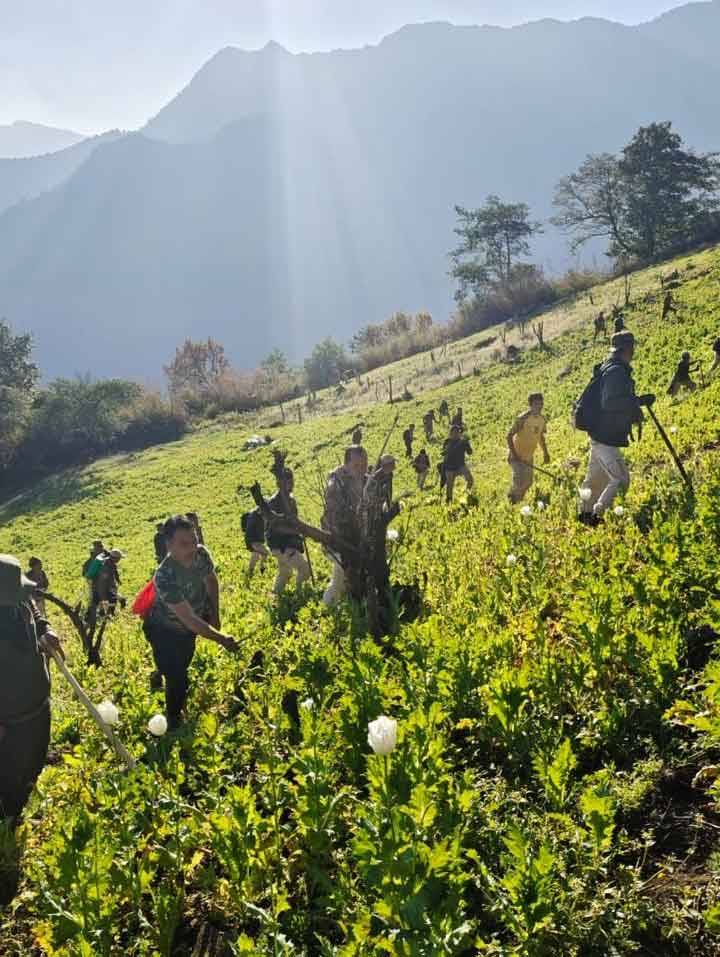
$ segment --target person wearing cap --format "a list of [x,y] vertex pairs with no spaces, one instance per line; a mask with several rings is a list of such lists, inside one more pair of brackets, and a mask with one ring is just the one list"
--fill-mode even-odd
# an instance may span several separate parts
[[630,474],[621,449],[629,445],[633,426],[641,426],[644,420],[642,408],[653,405],[655,398],[654,394],[636,395],[631,364],[635,350],[635,338],[631,332],[625,330],[614,334],[611,340],[612,349],[609,357],[600,367],[599,405],[595,421],[589,430],[591,447],[587,473],[581,488],[582,511],[579,518],[586,524],[596,524],[620,492],[626,492],[630,484]]
[[108,552],[108,556],[94,582],[94,594],[93,599],[96,606],[105,603],[109,614],[112,615],[118,602],[124,607],[126,599],[118,594],[118,588],[121,582],[119,571],[119,563],[125,556],[121,550],[114,548]]
[[517,417],[507,436],[507,443],[509,451],[508,460],[512,470],[512,484],[507,496],[512,505],[522,501],[532,485],[534,476],[533,465],[535,452],[539,444],[542,451],[545,465],[551,462],[545,439],[547,423],[543,414],[544,398],[541,393],[533,393],[528,398],[528,408]]
[[[25,574],[26,578],[34,582],[38,590],[44,592],[49,589],[49,580],[47,575],[44,570],[42,560],[38,557],[34,556],[29,559],[29,566],[28,570]],[[43,619],[46,613],[44,597],[36,591],[33,596],[36,605]]]
[[[366,450],[360,445],[351,445],[345,450],[343,465],[334,470],[329,476],[324,495],[324,510],[321,522],[322,529],[349,543],[357,543],[360,537],[359,511],[368,470],[368,458]],[[333,607],[343,599],[347,591],[347,585],[345,573],[340,557],[326,550],[326,554],[332,564],[332,577],[323,597],[323,603],[328,607]]]
[[446,502],[451,503],[453,499],[454,481],[459,477],[464,478],[468,491],[474,487],[474,479],[466,463],[466,455],[472,455],[472,449],[468,440],[463,434],[462,425],[452,424],[449,436],[445,441],[443,449],[443,472],[445,480],[446,494]]
[[[295,572],[297,588],[300,588],[310,576],[310,568],[304,553],[303,537],[297,534],[280,531],[274,522],[269,522],[266,533],[266,544],[277,562],[278,570],[273,589],[275,595],[281,595]],[[292,493],[294,488],[294,475],[291,469],[285,469],[282,483],[283,487],[268,500],[268,505],[273,513],[294,519],[298,518],[298,509],[296,501]]]
[[670,385],[668,389],[668,394],[674,398],[683,388],[689,391],[695,391],[697,387],[695,382],[691,379],[691,373],[696,371],[699,367],[697,364],[693,366],[691,362],[691,357],[689,352],[685,351],[682,354]]
[[14,556],[3,554],[0,558],[0,820],[9,820],[11,827],[16,824],[30,796],[35,782],[45,763],[50,735],[50,676],[47,660],[52,650],[63,656],[59,640],[39,611],[32,598],[36,583],[23,575],[20,563]]

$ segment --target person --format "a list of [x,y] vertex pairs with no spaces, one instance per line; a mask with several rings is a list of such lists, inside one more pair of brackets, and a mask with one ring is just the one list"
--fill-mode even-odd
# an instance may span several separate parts
[[[26,578],[34,582],[39,590],[46,591],[49,589],[49,580],[44,570],[43,564],[40,558],[34,556],[29,559],[29,566],[28,571],[24,574]],[[46,614],[45,600],[43,596],[36,592],[32,595],[40,614],[44,619]]]
[[118,587],[121,582],[119,571],[119,563],[125,556],[121,550],[114,548],[108,552],[108,557],[94,580],[93,599],[95,606],[103,605],[107,607],[109,616],[113,614],[118,603],[124,608],[126,599],[118,593]]
[[203,532],[197,513],[191,512],[186,512],[187,517],[192,523],[195,529],[199,544],[204,546],[205,542]]
[[712,350],[714,355],[713,363],[708,373],[711,374],[720,366],[720,336],[714,342],[712,346]]
[[155,601],[143,624],[144,633],[151,647],[156,668],[164,679],[168,727],[173,731],[180,726],[189,691],[189,668],[195,652],[196,637],[207,638],[232,653],[239,649],[235,639],[221,631],[219,585],[211,555],[198,541],[195,525],[186,515],[177,515],[167,520],[164,527],[168,553],[154,575],[156,596]]
[[678,311],[674,303],[673,293],[669,290],[664,296],[661,319],[664,320],[672,313],[676,315]]
[[23,575],[20,562],[12,555],[2,554],[0,558],[0,821],[6,821],[11,828],[17,824],[45,762],[50,738],[50,676],[48,661],[51,650],[64,657],[59,640],[32,600],[32,595],[37,583]]
[[164,527],[164,523],[162,522],[156,524],[156,532],[154,536],[154,546],[156,561],[159,565],[163,560],[167,553],[167,547],[165,539]]
[[617,314],[614,320],[614,325],[613,334],[621,332],[625,330],[625,324],[623,316],[621,314]]
[[[310,576],[310,568],[304,553],[303,539],[301,535],[278,530],[274,524],[270,523],[266,532],[266,542],[270,552],[277,559],[278,570],[273,589],[276,596],[282,593],[292,577],[294,571],[296,574],[296,582],[298,589]],[[283,489],[278,491],[268,501],[268,505],[273,512],[293,518],[298,518],[298,509],[296,501],[292,494],[294,487],[294,475],[291,469],[285,469],[283,480]]]
[[352,434],[351,440],[353,445],[361,445],[363,440],[363,434],[360,425],[357,425],[354,430]]
[[607,334],[607,321],[603,310],[594,318],[594,331],[593,342],[595,342],[600,335],[604,338]]
[[629,489],[630,473],[620,449],[628,446],[633,426],[640,426],[644,420],[642,408],[654,404],[655,396],[651,394],[636,396],[631,364],[635,351],[635,338],[631,332],[625,330],[612,336],[611,343],[612,348],[609,358],[601,365],[597,409],[588,428],[591,446],[587,473],[581,487],[582,506],[580,517],[585,524],[596,525],[620,492]]
[[83,565],[82,571],[87,587],[87,609],[85,613],[85,620],[89,627],[93,628],[96,620],[98,602],[96,598],[96,580],[108,557],[108,553],[102,540],[95,540],[92,544],[89,556]]
[[423,425],[427,441],[433,441],[434,425],[436,421],[435,411],[434,409],[428,411],[423,417]]
[[462,407],[458,407],[452,419],[451,424],[453,426],[457,426],[461,431],[464,430],[463,411]]
[[406,450],[406,454],[409,459],[412,459],[413,455],[413,445],[415,425],[411,423],[403,433],[403,438]]
[[[325,489],[324,500],[325,505],[320,527],[349,543],[357,542],[359,535],[359,514],[368,468],[368,458],[366,450],[362,446],[352,445],[345,450],[343,465],[335,469],[330,475]],[[332,607],[342,600],[347,590],[345,571],[339,557],[331,552],[325,551],[332,563],[332,577],[323,597],[323,603],[328,607]]]
[[252,577],[255,568],[258,563],[264,568],[269,552],[265,545],[265,523],[262,513],[257,508],[242,515],[241,524],[246,548],[250,553],[250,557],[246,575],[248,579]]
[[528,398],[528,408],[518,416],[507,435],[507,443],[509,451],[508,460],[512,470],[512,484],[507,496],[512,505],[522,501],[532,485],[534,476],[533,467],[534,454],[539,444],[542,450],[545,464],[551,462],[546,443],[546,420],[543,414],[544,398],[541,393],[533,393]]
[[691,379],[691,373],[695,371],[699,368],[697,364],[694,367],[691,363],[691,357],[689,352],[684,351],[677,365],[674,375],[668,390],[668,395],[675,397],[683,388],[691,392],[695,391],[697,387],[695,382]]
[[472,451],[469,441],[463,434],[462,427],[454,423],[450,429],[449,438],[445,441],[443,449],[443,462],[447,503],[451,503],[453,499],[454,484],[457,477],[461,476],[465,481],[469,491],[474,487],[474,479],[465,461],[466,455],[471,455]]
[[449,407],[447,400],[443,399],[441,402],[438,410],[440,419],[444,419],[449,422],[450,418]]
[[431,464],[430,459],[424,447],[413,461],[413,467],[417,475],[418,489],[423,490],[430,470]]

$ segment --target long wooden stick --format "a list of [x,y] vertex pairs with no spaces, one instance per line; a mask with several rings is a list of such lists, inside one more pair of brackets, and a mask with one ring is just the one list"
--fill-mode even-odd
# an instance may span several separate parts
[[67,666],[59,653],[53,649],[48,650],[58,668],[70,685],[75,695],[88,712],[112,746],[117,756],[129,771],[134,769],[136,765],[135,759],[129,753],[122,743],[103,719],[85,691]]
[[651,405],[647,407],[648,412],[671,455],[689,491],[694,494],[692,482],[688,475],[680,458],[663,427],[659,421]]

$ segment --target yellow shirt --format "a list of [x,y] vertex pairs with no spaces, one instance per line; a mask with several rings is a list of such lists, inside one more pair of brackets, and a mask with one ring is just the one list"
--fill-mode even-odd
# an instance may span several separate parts
[[546,432],[546,418],[541,414],[535,414],[528,410],[519,416],[514,427],[513,443],[517,457],[524,462],[532,462],[535,451],[541,438]]

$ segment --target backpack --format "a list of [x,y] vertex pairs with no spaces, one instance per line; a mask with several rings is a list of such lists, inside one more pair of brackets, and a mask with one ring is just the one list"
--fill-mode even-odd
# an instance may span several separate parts
[[605,366],[595,372],[592,378],[574,404],[571,416],[571,424],[576,430],[588,432],[598,424],[601,412],[602,380]]
[[97,578],[105,563],[105,558],[101,556],[96,556],[89,564],[83,575],[88,581],[93,581]]
[[264,541],[265,533],[265,522],[260,510],[256,509],[245,513],[241,517],[241,527],[247,544]]
[[141,590],[136,596],[132,605],[132,613],[143,619],[147,617],[155,603],[157,595],[154,578],[152,578]]

